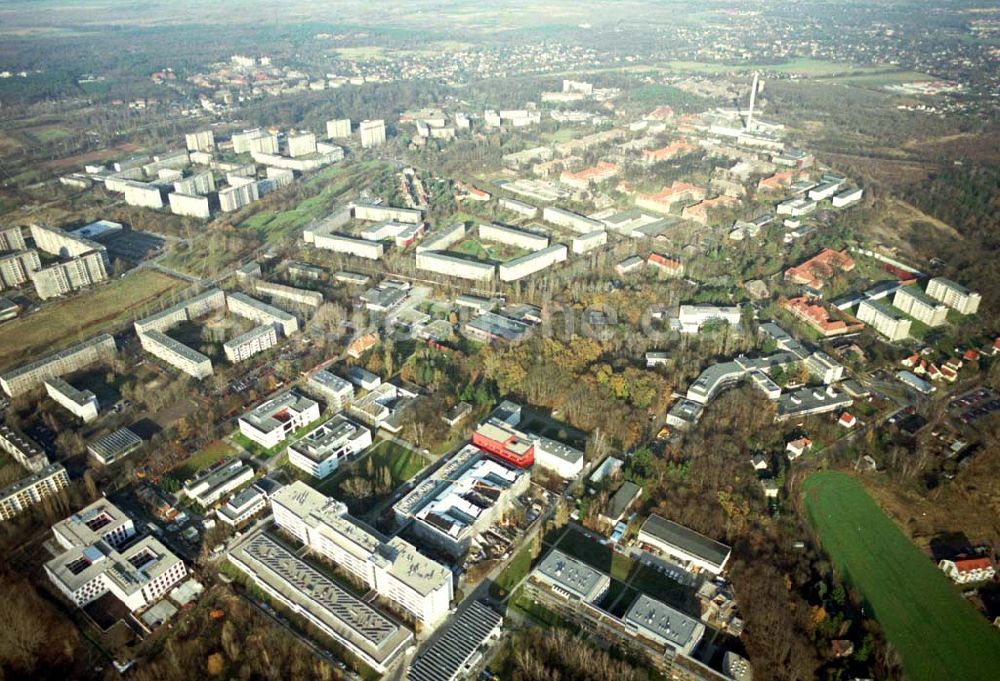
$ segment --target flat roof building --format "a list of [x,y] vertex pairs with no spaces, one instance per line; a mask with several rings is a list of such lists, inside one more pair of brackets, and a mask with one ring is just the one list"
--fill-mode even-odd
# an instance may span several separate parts
[[828,385],[825,389],[808,387],[789,393],[782,394],[777,401],[777,413],[775,418],[778,422],[796,418],[842,410],[853,404],[853,399],[845,393],[838,392]]
[[224,292],[219,289],[210,289],[193,297],[170,306],[152,315],[134,322],[134,327],[137,334],[142,334],[152,330],[164,332],[179,323],[192,320],[218,309],[224,308],[226,300]]
[[350,382],[326,370],[321,370],[312,373],[306,383],[306,389],[317,396],[325,402],[328,408],[334,411],[342,411],[346,405],[354,399],[354,387]]
[[949,307],[964,315],[975,314],[978,310],[981,300],[981,295],[949,279],[941,277],[936,277],[928,281],[926,292],[928,296],[942,302]]
[[416,252],[416,269],[474,281],[492,281],[497,267],[492,263],[480,262],[438,252],[426,251]]
[[8,371],[0,376],[0,386],[11,397],[19,395],[43,384],[46,379],[61,376],[78,370],[104,359],[112,357],[118,352],[113,336],[106,334],[102,334],[85,341],[74,345],[55,353]]
[[287,448],[289,463],[317,479],[324,479],[337,469],[341,461],[358,455],[373,444],[370,430],[349,420],[344,416],[337,414],[307,433]]
[[297,430],[320,418],[320,409],[318,403],[290,390],[259,405],[239,418],[239,427],[241,433],[266,449],[274,448]]
[[685,655],[689,655],[705,633],[705,625],[698,620],[642,593],[623,618],[627,628],[638,636],[651,639],[661,644],[669,645]]
[[122,428],[87,444],[87,451],[99,464],[109,465],[127,456],[141,447],[144,441],[128,428]]
[[481,601],[476,601],[462,611],[444,630],[433,646],[429,646],[413,663],[408,672],[407,681],[459,681],[467,678],[482,659],[484,650],[490,643],[499,639],[502,633],[503,617],[491,607]]
[[48,456],[42,446],[18,429],[12,428],[4,423],[0,422],[0,449],[10,455],[18,464],[32,472],[39,472],[50,464]]
[[206,378],[214,373],[210,358],[159,331],[153,330],[138,334],[141,346],[147,352],[185,373],[199,380]]
[[226,294],[226,303],[230,312],[260,324],[271,324],[281,331],[283,336],[287,337],[298,331],[299,327],[297,318],[285,311],[241,293],[237,292]]
[[944,304],[921,291],[915,284],[911,286],[902,286],[896,290],[893,300],[893,306],[917,320],[931,327],[944,325],[947,321],[948,307]]
[[730,547],[656,514],[651,514],[640,528],[638,539],[640,543],[649,545],[668,556],[698,569],[702,569],[717,575],[723,571],[731,555]]
[[498,268],[500,280],[504,282],[515,281],[545,269],[555,264],[566,260],[568,251],[564,244],[554,244],[540,250],[500,264]]
[[249,466],[245,466],[241,460],[229,458],[199,473],[182,487],[182,495],[206,509],[210,508],[231,492],[254,479],[254,471]]
[[271,498],[275,522],[303,543],[343,568],[386,599],[405,610],[425,626],[435,626],[447,615],[453,595],[453,576],[450,569],[422,555],[409,543],[398,537],[388,540],[374,530],[351,517],[343,503],[327,497],[301,481],[297,481],[278,490]]
[[479,236],[481,240],[513,245],[531,251],[539,251],[549,246],[549,236],[495,223],[479,225]]
[[230,562],[247,575],[270,596],[307,620],[379,673],[383,673],[414,641],[412,632],[351,593],[264,532],[258,530],[241,539],[228,553]]
[[46,392],[52,399],[86,423],[95,420],[98,416],[98,402],[95,394],[89,390],[80,391],[59,377],[53,377],[45,381]]
[[566,598],[592,603],[598,602],[607,592],[610,587],[610,580],[609,576],[570,556],[557,549],[553,549],[540,561],[531,574],[532,579],[549,585],[564,594]]
[[878,301],[869,299],[861,302],[858,308],[858,319],[872,327],[889,341],[896,341],[905,339],[909,337],[911,322],[903,315],[892,308]]
[[226,342],[223,347],[227,360],[233,363],[244,361],[257,354],[277,345],[278,341],[277,332],[273,324],[265,324],[254,328]]
[[64,467],[60,464],[49,464],[24,478],[0,490],[0,521],[9,520],[45,499],[56,494],[61,490],[69,486],[69,477]]

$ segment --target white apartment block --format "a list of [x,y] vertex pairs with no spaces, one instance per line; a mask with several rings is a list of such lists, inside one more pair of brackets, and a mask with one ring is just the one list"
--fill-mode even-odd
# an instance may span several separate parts
[[539,251],[549,246],[549,237],[546,235],[497,224],[479,224],[479,238],[484,241],[508,244],[531,251]]
[[93,421],[98,417],[98,401],[94,393],[89,390],[81,391],[56,376],[45,381],[45,388],[49,397],[86,423]]
[[821,351],[816,351],[809,356],[806,360],[806,366],[809,371],[810,375],[814,376],[827,385],[835,383],[843,378],[844,374],[844,367],[831,358],[829,355]]
[[739,326],[741,319],[741,310],[740,306],[723,307],[708,305],[680,305],[678,319],[682,333],[692,334],[698,332],[704,324],[713,321],[720,321],[734,327]]
[[152,330],[144,333],[139,333],[140,344],[145,351],[187,374],[199,380],[206,378],[214,373],[210,358],[159,331]]
[[102,246],[100,250],[91,251],[67,261],[54,264],[31,272],[30,276],[39,297],[45,300],[96,284],[108,278],[109,259]]
[[36,250],[32,249],[15,252],[0,256],[0,290],[7,288],[18,288],[29,281],[33,272],[41,268],[40,258]]
[[533,218],[537,216],[538,212],[538,207],[517,200],[506,198],[500,198],[499,203],[500,207],[527,218]]
[[369,429],[353,422],[338,413],[327,421],[321,424],[287,448],[289,463],[317,479],[324,479],[336,470],[342,461],[359,454],[372,445],[372,435]]
[[250,320],[260,324],[271,324],[280,329],[286,338],[299,330],[297,317],[280,309],[262,302],[239,292],[227,294],[226,299],[228,309],[231,313]]
[[981,300],[981,295],[968,289],[954,281],[941,277],[937,277],[929,280],[926,291],[927,295],[942,302],[949,307],[964,315],[975,314],[978,310]]
[[320,418],[320,408],[317,402],[290,391],[282,394],[259,405],[239,418],[238,422],[241,433],[264,448],[269,449],[278,445],[297,430]]
[[315,134],[308,132],[289,134],[286,139],[288,151],[288,155],[293,158],[296,158],[316,153],[317,147]]
[[205,195],[215,191],[216,187],[213,173],[209,171],[204,171],[178,180],[174,182],[174,191],[178,193],[192,195]]
[[20,251],[26,249],[26,243],[21,227],[11,227],[9,228],[0,229],[0,251]]
[[226,342],[223,347],[227,360],[233,363],[238,363],[277,345],[278,339],[276,330],[273,324],[266,324],[257,327]]
[[319,292],[268,282],[258,280],[254,284],[255,292],[262,293],[270,296],[273,298],[279,298],[300,305],[305,305],[311,307],[319,307],[323,302],[323,295]]
[[603,230],[597,230],[572,239],[571,247],[573,254],[583,254],[607,244],[608,238],[607,232]]
[[252,182],[239,186],[233,186],[219,191],[220,208],[224,212],[233,212],[250,204],[259,199],[259,191],[256,182]]
[[93,338],[37,360],[0,374],[0,386],[11,397],[21,394],[41,385],[46,378],[56,377],[76,371],[100,360],[114,356],[118,351],[113,337],[108,334],[102,334]]
[[335,119],[326,122],[327,139],[345,139],[350,137],[351,133],[351,120],[349,119]]
[[182,488],[183,495],[206,509],[210,508],[229,494],[254,479],[254,470],[238,459],[226,459],[220,463],[200,473]]
[[238,154],[256,152],[271,154],[275,154],[279,153],[279,143],[277,134],[272,134],[260,129],[255,129],[232,135],[233,151]]
[[410,224],[420,224],[423,220],[423,213],[417,209],[403,208],[362,201],[354,201],[349,204],[355,219],[375,222],[392,221]]
[[417,269],[474,281],[492,281],[496,268],[494,264],[468,260],[447,254],[431,251],[423,251],[416,254],[415,260]]
[[368,148],[383,145],[386,141],[386,133],[384,120],[379,119],[377,120],[364,120],[360,122],[359,131],[362,148]]
[[538,272],[560,262],[564,262],[567,258],[568,250],[564,244],[556,244],[521,257],[502,263],[498,267],[500,281],[508,282],[517,280]]
[[306,385],[307,390],[316,395],[326,402],[328,409],[338,412],[344,409],[354,398],[354,387],[352,383],[326,370],[320,370],[310,375]]
[[157,540],[149,536],[129,545],[135,534],[134,522],[104,498],[52,527],[53,534],[65,551],[45,564],[45,570],[52,583],[79,608],[110,592],[134,612],[142,609],[160,599],[188,573],[184,563]]
[[224,292],[219,289],[211,289],[193,297],[166,308],[150,316],[134,322],[134,327],[137,334],[142,334],[151,331],[166,331],[175,325],[184,321],[188,321],[225,307],[226,301]]
[[464,223],[456,223],[437,230],[427,235],[416,247],[416,252],[421,253],[427,251],[444,251],[454,244],[464,239],[466,233]]
[[947,321],[948,306],[922,292],[915,284],[911,286],[902,286],[896,290],[893,300],[893,306],[917,320],[931,327],[944,325]]
[[172,192],[168,196],[170,208],[172,213],[178,215],[203,219],[210,219],[210,212],[209,201],[206,196],[176,192]]
[[857,318],[861,321],[869,325],[879,333],[890,341],[902,340],[908,337],[911,325],[911,321],[891,308],[877,301],[865,300],[859,305]]
[[382,597],[405,610],[425,626],[435,626],[446,617],[453,594],[453,577],[450,569],[422,555],[409,543],[398,537],[387,541],[373,530],[349,517],[345,504],[325,496],[302,482],[298,481],[277,491],[271,498],[275,522],[307,546],[349,572]]
[[125,182],[124,195],[125,202],[129,205],[152,208],[162,208],[163,204],[162,195],[159,186],[147,183],[134,181]]
[[50,464],[0,491],[0,521],[9,520],[48,497],[55,495],[61,490],[69,486],[69,477],[64,467],[60,464]]
[[313,241],[314,247],[372,260],[377,260],[381,258],[384,252],[384,245],[379,242],[373,242],[346,236],[334,234],[316,234]]
[[191,133],[185,134],[186,147],[188,151],[211,152],[215,149],[214,131],[210,130],[204,130]]
[[567,228],[580,234],[588,234],[594,231],[604,229],[604,224],[601,222],[576,213],[555,207],[550,206],[543,209],[542,218],[546,221],[558,226]]

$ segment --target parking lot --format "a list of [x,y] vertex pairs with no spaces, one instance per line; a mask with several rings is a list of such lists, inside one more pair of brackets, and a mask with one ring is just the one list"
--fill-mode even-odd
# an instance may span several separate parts
[[971,424],[1000,410],[1000,395],[991,389],[982,387],[968,392],[951,400],[948,405],[953,414],[961,421],[966,424]]

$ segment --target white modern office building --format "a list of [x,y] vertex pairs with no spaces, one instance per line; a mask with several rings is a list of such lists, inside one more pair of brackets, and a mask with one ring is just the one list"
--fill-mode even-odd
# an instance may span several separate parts
[[338,468],[341,461],[356,456],[372,445],[372,435],[369,429],[353,422],[341,415],[337,414],[308,433],[287,448],[289,463],[317,479],[326,478]]
[[240,417],[238,421],[241,433],[264,448],[269,449],[278,445],[297,430],[320,418],[320,408],[318,403],[295,392],[289,391],[267,401]]
[[188,573],[184,563],[153,537],[146,537],[132,543],[135,532],[134,522],[108,501],[101,499],[52,527],[56,541],[65,551],[45,564],[46,573],[55,586],[76,606],[81,607],[109,592],[119,599],[133,612],[140,610],[160,599]]
[[425,626],[434,626],[442,621],[447,614],[453,594],[453,575],[449,568],[420,554],[411,544],[398,537],[387,541],[380,534],[351,517],[343,503],[327,497],[299,480],[279,490],[270,498],[276,524],[304,544],[351,574],[382,597],[404,610]]

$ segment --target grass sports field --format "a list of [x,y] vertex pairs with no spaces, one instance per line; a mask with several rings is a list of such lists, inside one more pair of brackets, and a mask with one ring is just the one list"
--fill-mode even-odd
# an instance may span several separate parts
[[973,608],[928,557],[919,551],[881,510],[858,482],[848,475],[831,471],[813,473],[804,483],[806,509],[824,547],[840,574],[860,592],[882,627],[888,640],[900,653],[906,675],[912,681],[936,681],[942,679],[962,679],[966,681],[996,679],[1000,663],[1000,634]]

